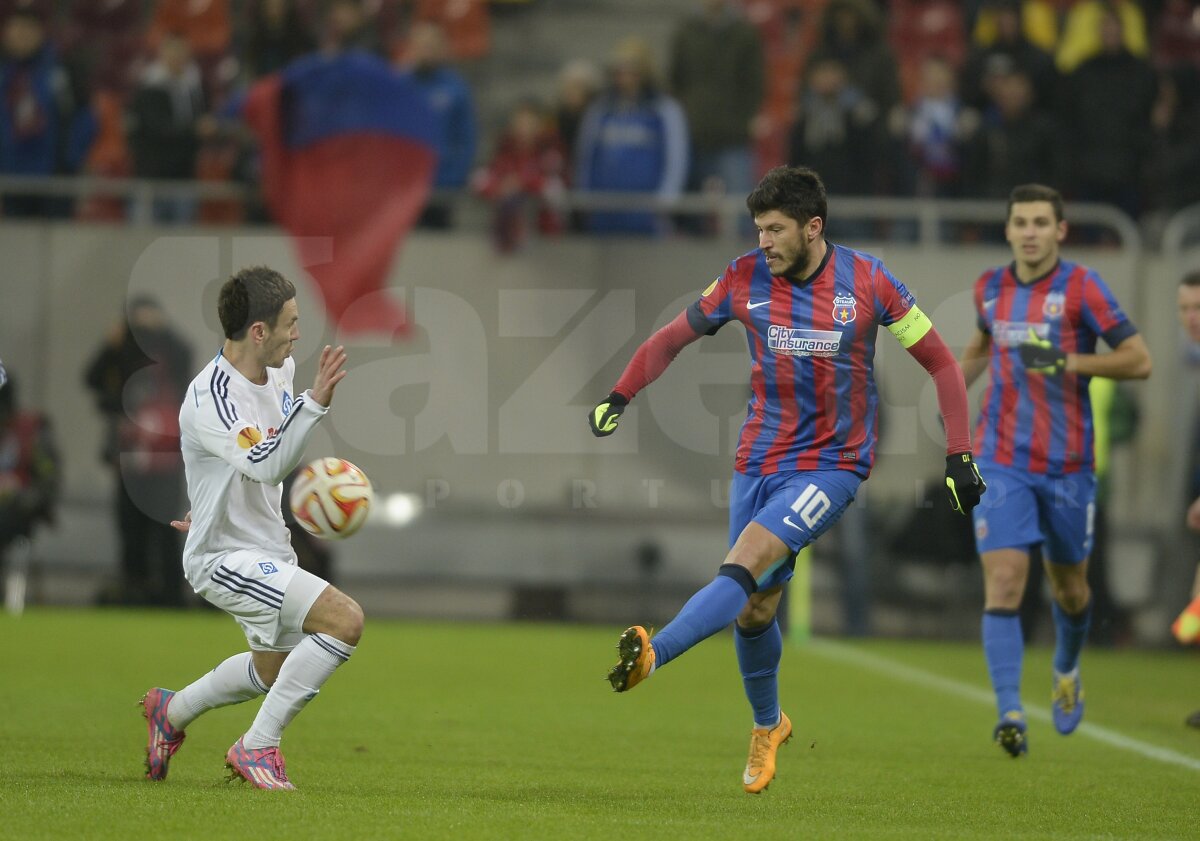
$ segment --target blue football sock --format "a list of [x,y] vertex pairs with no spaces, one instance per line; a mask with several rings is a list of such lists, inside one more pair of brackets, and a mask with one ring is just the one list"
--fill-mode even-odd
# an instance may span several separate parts
[[772,727],[779,721],[778,682],[777,674],[783,648],[783,637],[777,621],[773,619],[769,625],[751,629],[745,629],[735,624],[734,642],[746,695],[753,710],[755,727]]
[[1078,665],[1080,654],[1089,629],[1092,609],[1092,599],[1079,614],[1068,615],[1056,601],[1051,606],[1056,629],[1056,644],[1053,663],[1055,671],[1061,674],[1071,673]]
[[757,586],[748,570],[736,564],[723,564],[714,580],[693,595],[680,611],[653,639],[656,669],[734,621]]
[[1020,685],[1023,657],[1023,636],[1017,610],[985,610],[982,621],[982,636],[984,653],[996,698],[998,711],[1001,718],[1009,711],[1023,711],[1020,699]]

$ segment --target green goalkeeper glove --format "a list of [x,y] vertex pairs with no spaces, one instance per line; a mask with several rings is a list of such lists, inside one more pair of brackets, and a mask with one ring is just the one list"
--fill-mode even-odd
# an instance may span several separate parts
[[987,487],[969,451],[947,456],[945,482],[952,509],[968,517],[972,509],[978,504]]
[[605,437],[615,432],[621,415],[624,411],[628,404],[628,400],[623,396],[613,391],[607,398],[596,406],[588,415],[588,420],[592,433],[597,437]]
[[1048,340],[1040,339],[1031,326],[1029,330],[1029,340],[1019,346],[1019,353],[1023,364],[1028,372],[1046,375],[1055,375],[1060,374],[1064,371],[1066,363],[1066,353],[1056,347]]

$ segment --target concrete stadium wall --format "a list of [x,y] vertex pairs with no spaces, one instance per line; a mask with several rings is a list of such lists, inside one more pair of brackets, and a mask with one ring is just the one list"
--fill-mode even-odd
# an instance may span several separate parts
[[[418,327],[411,340],[393,344],[385,337],[344,337],[325,323],[321,306],[282,234],[257,229],[193,232],[140,231],[122,228],[7,224],[0,231],[0,355],[21,379],[26,400],[47,410],[60,425],[68,495],[88,498],[105,492],[105,472],[96,458],[102,425],[81,382],[83,367],[121,313],[126,294],[149,292],[161,299],[178,328],[193,345],[197,369],[220,345],[214,304],[218,287],[234,268],[261,262],[276,266],[299,283],[301,314],[297,388],[310,382],[318,348],[325,342],[346,341],[353,369],[312,449],[313,455],[332,451],[361,462],[382,491],[430,492],[439,504],[510,510],[515,507],[600,507],[641,512],[652,502],[669,511],[699,514],[713,503],[712,483],[726,481],[746,398],[747,358],[743,333],[735,324],[684,352],[665,376],[635,401],[616,436],[597,442],[586,428],[585,411],[609,390],[638,342],[692,300],[744,245],[695,241],[631,242],[575,240],[541,243],[516,257],[500,257],[478,236],[413,235],[391,275],[392,294],[406,303]],[[886,429],[871,490],[883,498],[912,496],[917,479],[940,475],[941,433],[931,381],[885,334],[880,337],[877,360]],[[873,249],[912,290],[950,345],[958,351],[975,328],[969,287],[982,268],[1007,260],[1006,250],[988,247],[923,249],[889,246]],[[1169,395],[1175,344],[1173,282],[1151,261],[1104,251],[1072,254],[1098,268],[1137,317],[1158,352],[1155,379],[1137,387],[1146,395]],[[1149,399],[1143,455],[1154,460],[1165,457],[1157,408],[1170,400]],[[1151,497],[1147,511],[1162,507]]]

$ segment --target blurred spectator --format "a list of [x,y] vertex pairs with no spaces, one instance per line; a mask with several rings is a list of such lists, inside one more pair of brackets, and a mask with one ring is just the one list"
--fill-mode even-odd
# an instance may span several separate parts
[[963,144],[977,126],[978,116],[973,110],[964,109],[957,93],[954,69],[945,59],[933,55],[923,62],[917,97],[909,111],[905,131],[909,152],[915,167],[915,195],[930,197],[949,197],[958,194],[961,185]]
[[296,58],[316,49],[316,41],[307,21],[302,14],[295,0],[257,0],[250,7],[242,61],[242,67],[248,78],[252,80],[279,70]]
[[[574,153],[577,148],[578,131],[585,112],[596,96],[601,86],[601,75],[598,66],[585,59],[574,59],[565,64],[559,72],[557,95],[554,114],[558,135],[565,153],[565,171],[570,174],[575,171]],[[568,225],[572,231],[584,230],[584,214],[572,210],[568,216]]]
[[1166,0],[1153,25],[1153,47],[1152,54],[1154,62],[1160,66],[1169,66],[1181,63],[1190,63],[1200,71],[1200,11],[1193,0]]
[[474,188],[493,204],[493,239],[500,252],[511,252],[526,240],[527,217],[531,211],[536,215],[538,231],[545,235],[560,234],[565,226],[561,212],[554,207],[553,201],[565,192],[565,156],[557,133],[549,123],[543,108],[535,102],[527,101],[517,106],[510,116],[508,127],[498,141],[496,152],[487,166],[476,173]]
[[811,167],[822,174],[828,192],[835,195],[870,195],[875,185],[875,158],[879,143],[880,115],[877,105],[850,82],[846,69],[838,59],[827,56],[815,59],[809,66],[791,137],[789,164]]
[[569,166],[573,160],[572,156],[578,134],[578,130],[586,110],[596,96],[601,86],[601,71],[591,62],[585,59],[575,59],[565,64],[559,72],[555,114],[558,134],[567,152]]
[[490,45],[490,13],[488,0],[412,0],[414,21],[436,23],[446,33],[450,55],[458,60],[482,58],[487,55]]
[[901,89],[905,102],[912,102],[918,94],[928,59],[937,57],[947,62],[955,74],[961,69],[966,55],[966,27],[961,0],[890,0],[888,11],[888,37],[893,50],[899,56]]
[[[655,77],[650,47],[642,38],[632,35],[615,46],[610,69],[611,85],[587,109],[577,140],[574,187],[579,191],[643,192],[668,201],[679,197],[685,185],[688,165],[688,130],[685,115],[677,101],[661,92]],[[665,234],[669,224],[662,214],[627,211],[587,213],[586,227],[594,233]]]
[[[471,93],[467,82],[449,63],[444,31],[437,24],[422,22],[412,26],[402,67],[426,93],[440,124],[441,141],[438,150],[438,164],[434,184],[436,190],[459,190],[466,186],[475,161],[477,138],[476,118]],[[451,207],[433,200],[425,210],[418,224],[426,228],[443,229],[452,227]]]
[[117,485],[115,512],[120,538],[120,581],[115,589],[101,596],[109,603],[179,605],[183,600],[180,534],[168,525],[186,506],[183,490],[183,466],[180,452],[178,414],[191,374],[191,351],[170,325],[165,313],[155,299],[143,296],[129,300],[128,319],[116,324],[85,370],[85,380],[107,425],[101,459],[114,470]]
[[1092,57],[1112,49],[1105,42],[1103,20],[1114,15],[1120,24],[1120,33],[1125,49],[1134,56],[1145,57],[1148,52],[1148,46],[1145,17],[1138,3],[1133,0],[1079,0],[1070,7],[1065,17],[1062,35],[1056,54],[1056,61],[1059,71],[1065,74],[1071,73]]
[[821,37],[809,60],[809,67],[821,58],[832,57],[838,59],[847,70],[852,83],[886,115],[900,102],[899,70],[895,56],[885,40],[885,21],[879,8],[869,0],[830,0],[821,18]]
[[1061,182],[1060,128],[1051,116],[1034,109],[1034,86],[1027,74],[1017,69],[997,76],[987,86],[990,101],[983,112],[980,128],[967,140],[964,182],[967,194],[976,197],[1007,198],[1014,184],[1035,183],[1049,184]]
[[[81,79],[72,79],[57,59],[54,48],[47,39],[45,23],[38,15],[26,10],[15,10],[3,24],[3,59],[0,63],[0,173],[25,176],[43,176],[74,173],[79,170],[96,133],[95,119],[87,105]],[[33,195],[4,195],[3,210],[6,216],[70,215],[70,202]]]
[[1158,73],[1158,94],[1151,114],[1152,144],[1148,160],[1147,188],[1149,203],[1157,209],[1175,211],[1200,201],[1200,73],[1192,64],[1181,64]]
[[1140,187],[1144,163],[1151,146],[1150,114],[1155,100],[1156,79],[1149,64],[1129,51],[1124,37],[1122,19],[1116,12],[1106,9],[1095,21],[1102,51],[1086,61],[1067,77],[1060,115],[1067,132],[1069,180],[1075,199],[1112,203],[1136,218],[1140,210]]
[[1007,26],[1001,19],[1011,10],[1015,11],[1018,22],[1018,33],[1021,40],[1048,54],[1053,52],[1058,42],[1058,10],[1053,0],[983,0],[978,14],[971,25],[971,40],[975,47],[987,48],[1004,38],[1003,31]]
[[[141,178],[190,180],[196,177],[196,162],[201,139],[216,132],[212,116],[207,116],[199,68],[193,60],[188,42],[180,34],[168,33],[160,39],[157,59],[146,68],[128,111],[128,138],[136,176]],[[193,221],[197,203],[190,197],[156,198],[153,213],[156,221],[169,223]]]
[[58,42],[64,54],[71,55],[78,61],[80,68],[98,89],[126,91],[133,81],[133,70],[143,46],[144,33],[143,29],[144,9],[141,0],[72,0],[68,17]]
[[[89,175],[128,179],[132,174],[132,165],[126,135],[126,107],[122,94],[113,89],[101,89],[94,94],[91,106],[97,121],[97,135],[89,150],[83,169]],[[126,201],[118,196],[96,193],[82,198],[75,212],[76,219],[88,221],[123,221],[126,217]]]
[[962,75],[962,92],[964,104],[979,109],[987,108],[996,99],[988,87],[989,83],[1007,73],[1018,72],[1023,74],[1031,81],[1035,107],[1047,108],[1052,105],[1058,83],[1058,76],[1051,54],[1027,37],[1021,23],[1022,4],[1017,0],[989,0],[986,7],[992,23],[990,37],[986,44],[978,44],[969,51]]
[[50,420],[40,413],[19,408],[17,382],[10,380],[7,385],[0,387],[0,567],[8,548],[18,539],[31,537],[38,523],[53,523],[58,498],[61,472]]
[[770,69],[765,76],[764,102],[755,126],[755,173],[759,174],[787,161],[789,138],[796,104],[801,95],[801,80],[814,46],[821,34],[819,24],[828,0],[744,0],[743,5],[747,17],[756,26],[762,42],[766,67]]
[[200,60],[216,62],[229,53],[233,30],[230,12],[230,0],[157,0],[152,6],[154,11],[148,35],[149,44],[155,48],[166,35],[181,35],[187,42],[193,54]]
[[753,152],[754,121],[762,104],[765,91],[763,46],[756,29],[735,10],[730,0],[697,0],[699,13],[686,19],[674,34],[670,63],[670,88],[685,112],[691,138],[691,163],[687,186],[692,191],[711,190],[743,196],[754,187]]
[[331,0],[325,13],[322,37],[322,45],[325,49],[334,51],[363,50],[386,58],[386,48],[362,0]]

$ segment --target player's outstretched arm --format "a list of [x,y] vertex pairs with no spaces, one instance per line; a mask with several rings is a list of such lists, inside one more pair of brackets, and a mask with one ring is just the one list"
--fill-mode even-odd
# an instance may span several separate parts
[[639,347],[612,391],[609,395],[589,412],[588,421],[593,434],[598,437],[605,437],[615,432],[621,415],[631,399],[647,385],[657,379],[685,346],[701,337],[690,324],[685,310],[671,322],[656,332]]
[[[986,489],[986,484],[973,460],[971,449],[966,388],[963,371],[935,329],[927,322],[917,339],[904,347],[929,373],[935,384],[939,408],[945,426],[947,455],[946,460],[945,483],[950,504],[953,510],[966,516],[979,502]],[[902,344],[913,333],[909,330],[900,336]],[[903,329],[903,321],[898,323]]]
[[347,357],[344,347],[339,345],[336,349],[326,345],[322,350],[318,365],[318,369],[311,392],[313,398],[322,408],[328,408],[332,402],[334,391],[338,383],[346,376],[347,372],[344,368]]

